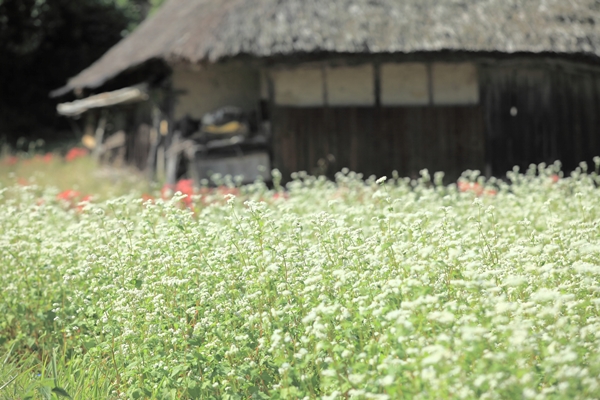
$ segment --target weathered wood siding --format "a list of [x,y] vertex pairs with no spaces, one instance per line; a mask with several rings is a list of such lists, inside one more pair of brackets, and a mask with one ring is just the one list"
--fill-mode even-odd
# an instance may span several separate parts
[[[592,158],[600,154],[600,68],[589,64],[563,60],[531,57],[507,60],[473,59],[472,64],[477,66],[479,92],[470,91],[463,97],[473,104],[434,105],[403,104],[406,90],[392,90],[393,84],[405,82],[391,78],[405,76],[396,72],[419,64],[381,64],[381,107],[304,107],[275,106],[273,111],[274,165],[288,176],[291,172],[305,170],[311,173],[325,173],[330,177],[344,167],[369,175],[388,175],[395,169],[402,176],[417,176],[420,169],[427,168],[431,171],[444,171],[449,179],[454,179],[467,169],[479,169],[485,173],[502,176],[516,165],[524,169],[533,163],[561,161],[565,172],[573,171],[582,160],[593,166]],[[432,63],[433,95],[442,86],[436,76],[438,64]],[[464,75],[468,77],[476,76],[474,72]],[[478,85],[462,85],[471,88]]]
[[147,168],[148,159],[151,148],[151,144],[152,106],[150,102],[145,102],[123,107],[123,111],[127,116],[127,126],[123,128],[127,132],[126,141],[126,151],[125,160],[128,165],[133,166],[142,171]]
[[600,71],[594,71],[589,67],[566,64],[536,64],[525,62],[514,62],[508,65],[497,64],[481,68],[482,103],[485,108],[486,150],[487,163],[494,175],[502,175],[516,165],[524,169],[532,163],[561,161],[565,171],[574,170],[582,160],[592,165],[592,158],[600,153]]
[[[402,176],[418,176],[420,169],[427,168],[432,172],[443,170],[450,179],[457,178],[464,169],[480,169],[484,168],[483,114],[480,106],[459,106],[437,107],[413,107],[317,107],[311,108],[275,107],[273,115],[274,145],[274,164],[286,176],[293,172],[302,170],[312,173],[325,173],[330,177],[345,167],[366,175],[389,176],[395,170]],[[323,160],[328,164],[327,170],[323,171]]]

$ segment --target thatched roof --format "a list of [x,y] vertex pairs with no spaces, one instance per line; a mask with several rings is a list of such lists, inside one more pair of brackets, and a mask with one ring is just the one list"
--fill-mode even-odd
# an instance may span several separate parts
[[150,60],[162,59],[167,61],[212,62],[240,55],[260,57],[321,52],[350,54],[355,53],[397,53],[432,52],[447,50],[475,52],[587,54],[595,57],[600,56],[600,2],[596,0],[168,0],[164,6],[130,35],[115,46],[94,64],[69,81],[66,89],[95,88],[124,71]]

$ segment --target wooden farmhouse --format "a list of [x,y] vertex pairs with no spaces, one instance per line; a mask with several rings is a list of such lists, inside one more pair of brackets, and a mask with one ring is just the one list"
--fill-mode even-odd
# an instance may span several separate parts
[[[55,96],[77,95],[81,100],[61,105],[72,110],[64,115],[97,113],[88,119],[97,133],[101,113],[111,109],[127,111],[112,124],[112,131],[124,133],[129,161],[151,170],[167,165],[177,146],[188,149],[196,163],[203,161],[200,150],[184,140],[180,121],[201,120],[206,114],[227,106],[236,107],[252,117],[252,130],[268,134],[267,158],[254,159],[230,170],[255,175],[258,164],[279,169],[286,178],[295,170],[331,176],[344,167],[369,175],[417,176],[420,170],[443,171],[453,180],[465,169],[480,169],[484,174],[502,176],[515,165],[525,168],[532,163],[561,161],[567,171],[600,154],[600,6],[593,0],[167,0],[163,7],[95,63],[70,80]],[[98,104],[98,95],[113,99],[118,90],[146,85],[146,94],[131,94],[131,99]],[[216,171],[228,170],[222,164]]]

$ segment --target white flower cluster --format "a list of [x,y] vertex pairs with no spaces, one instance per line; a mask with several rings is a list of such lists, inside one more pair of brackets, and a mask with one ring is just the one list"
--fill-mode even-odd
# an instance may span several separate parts
[[171,202],[140,202],[133,198],[122,198],[101,204],[90,204],[81,212],[66,210],[58,204],[37,202],[30,188],[10,187],[0,192],[0,271],[3,281],[0,302],[0,338],[36,337],[38,346],[58,345],[78,349],[72,357],[82,358],[88,366],[110,377],[119,393],[145,393],[148,398],[169,390],[180,398],[225,398],[229,396],[288,398],[434,399],[445,398],[595,398],[600,390],[600,178],[581,169],[569,177],[553,178],[556,169],[539,167],[522,174],[510,173],[511,184],[492,179],[487,182],[471,171],[463,179],[476,179],[482,190],[460,190],[456,185],[444,186],[425,171],[419,180],[367,179],[345,171],[333,182],[300,174],[288,186],[288,198],[264,202],[273,193],[257,183],[219,205],[208,205],[195,215]]

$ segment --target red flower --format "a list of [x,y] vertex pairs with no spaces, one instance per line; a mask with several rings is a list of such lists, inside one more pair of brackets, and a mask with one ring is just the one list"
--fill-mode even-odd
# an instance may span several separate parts
[[88,155],[88,150],[83,148],[77,148],[77,147],[69,150],[65,157],[65,161],[70,162],[78,158],[80,158],[84,157]]
[[193,184],[193,180],[189,179],[178,181],[176,185],[165,184],[161,190],[161,198],[164,200],[170,199],[175,192],[179,192],[188,196],[181,200],[182,203],[191,208],[192,202],[191,196],[195,194]]
[[78,203],[76,208],[78,212],[82,212],[85,205],[81,203],[87,203],[91,202],[92,198],[92,196],[90,195],[86,195]]
[[5,159],[7,160],[4,160],[4,164],[10,166],[17,164],[19,160],[18,157],[14,156],[10,156]]
[[461,192],[465,192],[469,190],[471,185],[471,183],[464,181],[459,181],[457,182],[458,190]]
[[187,195],[187,197],[183,198],[182,201],[185,205],[189,207],[192,205],[192,201],[191,197],[194,193],[193,182],[193,180],[189,179],[185,179],[187,180],[182,180],[178,181],[175,187],[175,191],[178,191],[185,195]]
[[181,193],[186,194],[190,196],[194,194],[193,184],[193,180],[189,179],[185,179],[187,180],[182,180],[178,181],[175,187],[175,191],[180,191]]
[[142,199],[144,204],[145,203],[149,201],[153,201],[152,202],[156,199],[154,197],[148,194],[142,194]]
[[478,183],[463,181],[458,181],[457,185],[460,192],[470,192],[474,193],[478,197],[482,195],[489,196],[493,196],[497,195],[497,189],[486,189]]
[[289,194],[286,192],[278,192],[274,194],[273,197],[274,200],[281,199],[285,200],[289,199]]
[[463,181],[459,181],[457,185],[460,192],[472,192],[479,196],[484,192],[483,188],[480,184],[471,182]]
[[80,192],[70,189],[69,189],[62,192],[57,195],[57,199],[66,203],[69,208],[75,208],[79,212],[83,211],[85,204],[80,204],[86,202],[91,202],[93,196],[89,195],[82,196]]
[[53,158],[53,154],[51,153],[47,153],[42,156],[41,154],[36,154],[31,160],[27,160],[27,161],[40,162],[49,163],[51,162]]
[[17,183],[21,186],[29,186],[29,182],[24,178],[20,177],[18,178],[17,179]]
[[553,183],[557,183],[560,179],[559,175],[555,174],[554,173],[551,177],[551,179]]
[[70,203],[72,203],[76,198],[80,197],[80,192],[69,189],[62,192],[57,195],[57,199],[66,201]]

